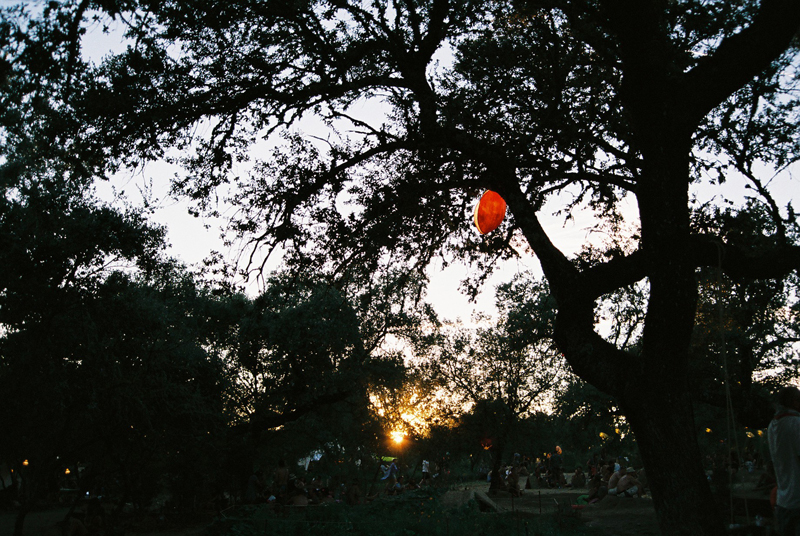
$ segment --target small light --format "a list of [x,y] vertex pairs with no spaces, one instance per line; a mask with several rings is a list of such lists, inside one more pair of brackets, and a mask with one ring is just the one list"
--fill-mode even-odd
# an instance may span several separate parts
[[706,428],[706,432],[709,433],[713,432],[712,431],[711,428]]
[[22,464],[23,466],[27,466],[29,465],[29,461],[26,459],[25,459]]
[[67,475],[69,475],[71,473],[69,468],[66,468],[65,473]]

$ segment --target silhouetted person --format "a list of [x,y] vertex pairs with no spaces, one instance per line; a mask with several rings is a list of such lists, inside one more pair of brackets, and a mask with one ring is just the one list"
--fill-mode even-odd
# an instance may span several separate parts
[[262,472],[258,469],[249,477],[245,495],[245,501],[249,504],[254,504],[258,502],[263,488],[263,484],[261,478]]
[[778,394],[778,405],[777,410],[768,428],[768,438],[770,452],[774,466],[777,483],[777,494],[775,511],[778,530],[782,536],[800,536],[800,390],[793,386],[786,386]]

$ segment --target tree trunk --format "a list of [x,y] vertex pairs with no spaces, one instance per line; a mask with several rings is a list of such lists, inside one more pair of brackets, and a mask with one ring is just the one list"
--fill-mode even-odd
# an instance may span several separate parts
[[680,393],[656,382],[640,381],[638,386],[628,386],[625,397],[620,401],[626,417],[634,431],[636,440],[647,474],[661,531],[664,536],[686,535],[707,536],[725,534],[723,519],[713,498],[702,464],[694,421],[691,401],[687,390]]
[[490,490],[499,489],[504,489],[504,483],[501,471],[502,465],[502,458],[504,454],[505,446],[505,440],[502,439],[495,442],[495,444],[492,450],[493,454],[493,461],[491,473]]
[[13,536],[23,536],[24,532],[23,533],[24,521],[26,516],[28,512],[31,508],[27,502],[22,504],[18,513],[15,520],[14,531]]
[[24,530],[24,522],[27,514],[31,511],[33,503],[35,499],[36,484],[34,480],[35,478],[35,472],[32,470],[26,471],[22,479],[20,493],[19,492],[20,507],[15,520],[14,531],[14,536],[23,536]]

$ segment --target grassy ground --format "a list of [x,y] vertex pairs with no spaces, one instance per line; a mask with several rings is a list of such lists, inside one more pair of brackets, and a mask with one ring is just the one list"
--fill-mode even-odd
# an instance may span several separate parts
[[472,495],[475,488],[483,489],[489,487],[484,483],[462,484],[449,490],[419,490],[392,497],[381,497],[370,503],[353,507],[342,504],[283,509],[259,507],[245,507],[229,512],[227,518],[218,520],[208,529],[207,536],[225,536],[234,534],[241,536],[268,534],[277,536],[288,535],[296,536],[307,535],[421,536],[430,535],[442,536],[457,535],[495,536],[499,534],[506,536],[591,536],[604,534],[600,530],[589,528],[569,509],[567,513],[548,507],[540,514],[520,508],[508,509],[502,507],[501,512],[482,512]]
[[[276,508],[272,505],[244,506],[233,508],[214,518],[212,512],[187,514],[175,518],[164,515],[125,520],[123,533],[129,536],[301,536],[305,535],[324,536],[418,536],[482,535],[491,536],[655,536],[659,535],[653,503],[649,498],[625,498],[609,497],[598,503],[578,510],[572,507],[583,490],[555,489],[527,489],[519,498],[502,493],[489,496],[495,509],[490,510],[475,499],[475,492],[488,492],[488,484],[484,481],[455,483],[445,488],[413,491],[399,496],[382,496],[370,503],[357,506],[335,503],[318,506]],[[24,536],[48,536],[57,534],[52,530],[69,510],[62,507],[32,512],[26,519]],[[16,512],[0,512],[0,535],[12,534]],[[750,517],[756,515],[755,503],[750,501]]]

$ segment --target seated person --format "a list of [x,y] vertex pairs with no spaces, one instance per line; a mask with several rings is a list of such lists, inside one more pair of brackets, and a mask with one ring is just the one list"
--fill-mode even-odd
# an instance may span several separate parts
[[530,476],[530,473],[528,467],[528,462],[526,461],[524,462],[523,462],[519,469],[519,474],[521,477],[524,476]]
[[570,485],[573,489],[578,488],[582,488],[586,486],[586,476],[582,471],[581,467],[577,467],[574,473],[571,478]]
[[616,495],[618,492],[618,484],[621,478],[625,476],[627,472],[627,468],[623,467],[620,467],[619,471],[612,474],[608,481],[608,495]]
[[613,464],[604,464],[601,469],[600,474],[603,481],[607,484],[614,472],[615,472],[613,468]]
[[586,503],[592,503],[602,499],[607,495],[607,487],[606,482],[603,481],[601,476],[598,472],[589,482],[588,487],[589,492],[586,498]]
[[297,506],[307,506],[309,503],[308,494],[304,480],[300,478],[296,478],[290,491],[290,496],[287,502],[288,505]]
[[649,486],[645,468],[644,467],[637,471],[635,477],[640,481],[641,485],[642,493],[643,493],[647,490]]
[[405,488],[404,477],[402,476],[398,476],[392,488],[392,494],[397,495],[403,492]]
[[628,467],[624,476],[619,481],[617,484],[617,495],[621,497],[630,497],[637,496],[641,497],[643,492],[643,487],[641,483],[638,479],[635,471],[633,467]]

